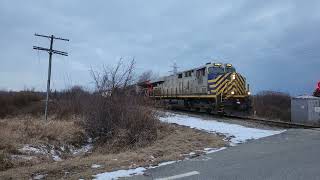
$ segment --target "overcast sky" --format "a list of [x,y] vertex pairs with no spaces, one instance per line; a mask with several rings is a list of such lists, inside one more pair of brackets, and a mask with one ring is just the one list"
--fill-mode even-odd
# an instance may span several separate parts
[[53,59],[52,82],[52,89],[61,89],[71,85],[79,84],[85,86],[91,86],[90,67],[97,69],[103,64],[115,64],[120,57],[128,59],[135,57],[137,64],[137,72],[151,70],[162,75],[167,75],[175,61],[181,70],[200,66],[208,62],[218,61],[232,63],[238,71],[246,77],[253,91],[272,90],[288,92],[294,95],[313,92],[320,75],[320,0],[299,1],[272,0],[266,1],[253,0],[249,1],[236,0],[230,1],[218,1],[210,0],[196,1],[180,0],[136,1],[132,0],[98,1],[59,0],[51,1],[0,0],[0,89],[12,89],[16,90],[33,87],[39,90],[45,90],[47,74],[48,53],[32,50],[33,45],[48,47],[49,41],[43,38],[35,37],[33,33],[48,34],[53,34],[60,37],[69,38],[70,42],[54,41],[54,48],[60,50],[69,52],[70,56],[66,57],[55,55]]

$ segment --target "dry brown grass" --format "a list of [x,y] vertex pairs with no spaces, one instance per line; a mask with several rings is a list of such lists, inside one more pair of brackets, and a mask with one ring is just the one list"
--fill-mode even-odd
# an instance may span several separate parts
[[[173,125],[169,125],[163,124],[161,128],[158,129],[158,140],[151,145],[143,148],[132,149],[127,151],[115,154],[102,154],[99,152],[103,147],[98,148],[94,153],[86,157],[77,157],[60,162],[50,163],[43,163],[29,167],[15,168],[0,172],[0,179],[28,179],[36,174],[47,174],[47,179],[67,179],[92,178],[92,175],[108,171],[113,171],[119,169],[133,168],[140,166],[148,166],[151,164],[155,165],[163,161],[176,160],[180,160],[185,158],[185,154],[192,152],[202,153],[196,150],[202,150],[207,147],[221,147],[226,145],[222,137],[215,135],[184,127]],[[97,164],[101,165],[101,168],[93,169],[91,168],[92,164]]]
[[22,144],[42,144],[61,145],[65,144],[80,145],[79,143],[82,143],[84,131],[77,121],[57,120],[52,120],[44,121],[42,118],[28,117],[21,118],[17,117],[18,118],[0,119],[0,149],[4,150],[6,149],[10,151],[11,147],[17,148]]
[[14,166],[9,157],[8,158],[8,154],[1,151],[0,152],[0,171],[3,170],[11,168]]
[[[10,154],[17,154],[21,153],[17,150],[27,144],[38,145],[51,145],[55,146],[72,145],[77,146],[81,145],[84,141],[84,131],[81,127],[77,121],[55,120],[50,120],[46,122],[42,118],[28,117],[17,117],[15,118],[0,119],[0,157],[2,153],[2,157],[3,161],[8,161],[5,155]],[[8,168],[9,166],[1,167],[0,170]]]

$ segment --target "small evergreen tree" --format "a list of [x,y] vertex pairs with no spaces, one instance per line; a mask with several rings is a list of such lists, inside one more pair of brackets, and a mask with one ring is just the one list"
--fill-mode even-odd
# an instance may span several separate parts
[[320,80],[318,83],[318,86],[314,92],[314,96],[319,97],[320,97]]
[[319,97],[320,97],[320,88],[317,88],[314,92],[314,96]]

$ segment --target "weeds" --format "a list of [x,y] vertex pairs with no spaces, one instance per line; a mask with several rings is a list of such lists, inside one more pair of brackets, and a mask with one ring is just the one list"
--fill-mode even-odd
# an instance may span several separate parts
[[85,91],[83,87],[79,86],[74,86],[69,89],[64,90],[61,92],[57,92],[53,93],[52,97],[53,101],[50,108],[51,109],[51,113],[55,114],[57,119],[61,119],[64,118],[66,119],[71,117],[75,115],[79,116],[83,115],[83,114],[87,108],[89,102],[92,97],[92,94],[87,91]]
[[117,152],[125,149],[144,146],[156,140],[157,136],[157,128],[159,123],[155,115],[151,109],[145,107],[137,97],[133,96],[114,96],[111,98],[102,98],[96,97],[95,103],[91,105],[89,110],[86,116],[85,127],[88,133],[97,140],[97,143],[106,145],[106,152],[110,151]]
[[65,121],[61,120],[59,121],[55,121],[43,122],[43,119],[29,118],[22,119],[18,118],[11,118],[9,119],[4,119],[0,120],[0,151],[8,153],[16,153],[21,146],[25,144],[35,144],[54,145],[58,146],[69,145],[79,146],[83,144],[86,140],[85,133],[83,129],[77,121]]
[[[11,92],[6,92],[2,91],[1,93],[0,91],[0,118],[3,118],[9,115],[15,115],[25,113],[37,114],[39,111],[38,104],[41,104],[42,94],[37,92],[31,91]],[[29,109],[26,111],[24,110]]]
[[8,155],[0,151],[0,171],[2,171],[10,168],[14,166],[13,165],[9,158],[6,156]]

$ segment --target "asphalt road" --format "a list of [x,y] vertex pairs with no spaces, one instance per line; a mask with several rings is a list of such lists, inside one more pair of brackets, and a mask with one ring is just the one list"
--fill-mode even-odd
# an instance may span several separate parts
[[284,179],[293,180],[305,180],[320,179],[320,130],[291,129],[283,133],[249,142],[214,153],[199,157],[194,159],[181,161],[176,163],[147,170],[144,175],[138,176],[134,176],[128,179],[156,179],[160,180],[183,179],[206,179],[229,180],[256,180],[260,179],[273,180],[280,180]]

